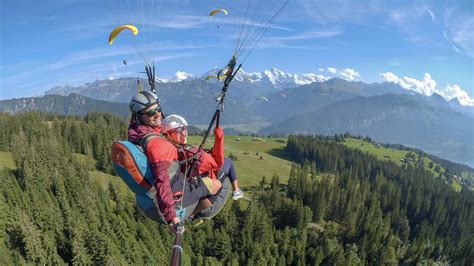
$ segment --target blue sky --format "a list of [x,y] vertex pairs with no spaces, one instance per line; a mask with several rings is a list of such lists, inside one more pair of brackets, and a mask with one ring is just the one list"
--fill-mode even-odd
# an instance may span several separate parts
[[[0,5],[0,100],[38,95],[55,86],[80,85],[94,80],[129,76],[136,77],[143,68],[143,58],[155,62],[157,75],[170,78],[179,70],[199,75],[212,68],[225,66],[232,53],[238,27],[243,17],[246,0],[190,0],[186,1],[144,0],[73,0],[51,1],[1,0]],[[339,77],[368,83],[389,81],[426,94],[437,92],[449,98],[461,95],[471,102],[474,97],[474,12],[472,1],[337,1],[291,0],[288,5],[244,63],[243,69],[248,72],[258,72],[274,67],[289,73],[314,73],[330,77]],[[141,32],[136,36],[124,31],[110,47],[107,42],[110,31],[120,24],[135,24]],[[220,13],[209,19],[208,14],[213,8],[226,8],[230,13],[226,16]],[[283,0],[262,1],[268,7],[278,6]],[[125,59],[128,65],[121,63]]]

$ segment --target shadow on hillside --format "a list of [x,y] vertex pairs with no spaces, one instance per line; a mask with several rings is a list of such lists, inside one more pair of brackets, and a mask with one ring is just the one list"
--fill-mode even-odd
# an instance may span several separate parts
[[282,148],[275,148],[268,151],[267,153],[273,156],[286,160],[291,161],[293,162],[294,160],[287,156],[285,151],[285,147],[280,147]]

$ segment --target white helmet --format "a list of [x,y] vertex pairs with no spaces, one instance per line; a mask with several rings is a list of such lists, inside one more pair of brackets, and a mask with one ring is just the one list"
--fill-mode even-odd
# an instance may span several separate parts
[[181,116],[174,114],[167,116],[161,123],[161,133],[164,134],[171,130],[178,128],[185,127],[187,126],[187,123],[185,119]]

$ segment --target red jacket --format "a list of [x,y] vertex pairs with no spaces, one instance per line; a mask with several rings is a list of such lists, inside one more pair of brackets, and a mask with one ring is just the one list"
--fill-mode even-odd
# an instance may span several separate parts
[[[178,160],[178,155],[177,148],[170,142],[162,138],[152,138],[148,143],[146,153],[148,161],[152,169],[155,180],[154,186],[157,192],[157,198],[159,210],[163,214],[164,218],[167,222],[171,221],[176,215],[175,208],[175,203],[174,203],[168,170],[172,162],[173,161]],[[160,133],[161,128],[156,128],[136,123],[130,123],[128,130],[128,140],[136,144],[139,144],[142,138],[148,134],[153,133]]]
[[175,207],[168,171],[173,161],[178,161],[178,152],[175,145],[163,138],[153,138],[148,143],[146,152],[148,161],[153,171],[155,179],[154,185],[157,193],[158,206],[166,221],[171,221],[176,216]]
[[[208,174],[212,179],[216,179],[218,170],[221,168],[224,162],[224,134],[222,128],[215,128],[214,132],[215,134],[215,140],[213,148],[211,153],[208,153],[202,150],[198,158],[197,166],[198,168],[199,174]],[[190,157],[197,152],[198,148],[196,147],[192,147],[186,149],[184,153],[180,153],[179,160],[183,160]],[[193,176],[197,175],[193,172]]]

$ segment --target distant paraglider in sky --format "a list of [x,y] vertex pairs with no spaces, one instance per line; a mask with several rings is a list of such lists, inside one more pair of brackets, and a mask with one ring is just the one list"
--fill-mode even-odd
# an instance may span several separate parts
[[[228,15],[228,11],[225,9],[215,9],[211,11],[209,15],[210,19],[211,18],[216,14],[220,12],[225,13],[223,14]],[[220,27],[220,25],[218,25],[215,27],[219,29]]]
[[123,25],[118,27],[117,27],[110,33],[108,42],[110,46],[111,45],[112,45],[118,35],[125,29],[131,30],[133,34],[136,35],[139,33],[138,28],[133,25]]
[[263,97],[258,97],[257,100],[261,102],[268,102],[269,101],[268,98],[261,96]]
[[127,65],[128,64],[126,60],[124,58],[123,63],[125,65]]
[[287,97],[286,94],[282,93],[278,93],[277,96],[282,96],[280,97],[286,98]]
[[228,11],[225,9],[215,9],[211,11],[209,15],[209,17],[212,17],[216,14],[220,12],[225,13],[223,14],[228,15]]

